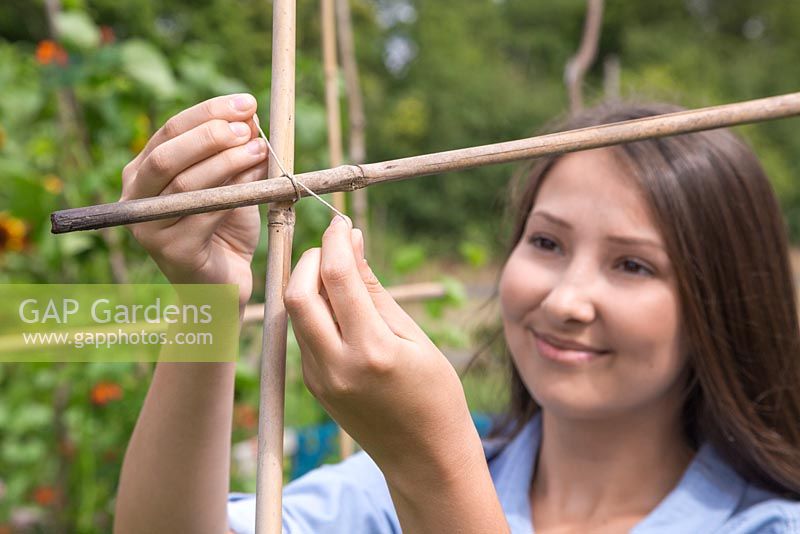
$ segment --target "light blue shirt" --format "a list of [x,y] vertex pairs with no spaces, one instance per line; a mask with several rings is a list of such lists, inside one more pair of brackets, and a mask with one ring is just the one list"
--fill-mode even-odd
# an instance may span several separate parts
[[[630,534],[688,534],[692,533],[749,534],[800,534],[800,502],[787,500],[749,484],[724,462],[709,444],[704,444],[697,453],[678,484],[653,511],[631,530]],[[379,468],[365,453],[361,452],[338,464],[319,468],[285,486],[283,498],[283,533],[401,533],[400,525],[384,478]],[[505,448],[490,460],[488,468],[512,533],[533,534],[529,496],[529,488],[541,435],[541,420],[538,414]],[[228,505],[229,525],[236,534],[254,533],[255,501],[253,495],[231,494]],[[492,445],[485,445],[488,456]]]

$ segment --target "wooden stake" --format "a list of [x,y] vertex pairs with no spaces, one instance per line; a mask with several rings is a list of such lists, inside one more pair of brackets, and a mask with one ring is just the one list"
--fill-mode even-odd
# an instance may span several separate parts
[[[280,534],[282,530],[283,441],[286,355],[286,345],[288,320],[283,301],[283,293],[290,273],[292,241],[295,219],[291,201],[283,200],[270,206],[268,214],[268,250],[265,295],[265,309],[262,341],[256,503],[256,534]],[[294,148],[295,25],[296,21],[295,0],[273,0],[272,80],[270,103],[270,138],[275,154],[289,174],[293,172]],[[279,167],[270,155],[268,182],[283,181]]]
[[[349,160],[351,164],[359,165],[366,162],[366,153],[365,130],[366,124],[364,108],[359,78],[349,4],[349,0],[335,0],[339,42],[346,88],[349,129]],[[365,190],[358,189],[353,192],[352,199],[352,212],[354,225],[366,233],[367,229],[367,195]]]
[[584,76],[596,58],[602,25],[603,15],[603,0],[587,0],[587,12],[581,42],[576,53],[567,63],[564,75],[569,97],[571,112],[575,113],[583,108],[583,99],[582,92]]
[[[325,94],[327,118],[329,157],[332,168],[342,164],[343,156],[338,84],[338,69],[336,55],[336,31],[334,7],[334,0],[321,0],[321,18],[323,53],[325,81]],[[353,454],[354,448],[354,441],[345,430],[340,427],[338,437],[341,458],[346,458]],[[333,193],[333,206],[342,213],[346,213],[345,198],[345,192],[338,191]]]
[[615,54],[610,54],[604,58],[603,67],[603,77],[604,99],[607,101],[616,101],[620,99],[621,91],[621,64],[619,56]]
[[[343,155],[338,83],[338,69],[336,53],[336,33],[334,11],[334,0],[321,0],[321,17],[323,57],[325,81],[325,98],[327,118],[329,158],[331,167],[337,167],[343,163]],[[333,193],[332,203],[334,207],[345,214],[345,192],[338,191]]]
[[[487,165],[504,163],[642,140],[800,115],[800,92],[731,104],[685,111],[556,133],[519,140],[416,156],[377,163],[345,166],[295,175],[296,179],[319,194],[337,191],[350,191],[371,185],[422,176],[469,169]],[[275,179],[155,197],[59,211],[51,214],[52,232],[58,233],[101,228],[265,203],[292,200],[296,194],[289,179]]]

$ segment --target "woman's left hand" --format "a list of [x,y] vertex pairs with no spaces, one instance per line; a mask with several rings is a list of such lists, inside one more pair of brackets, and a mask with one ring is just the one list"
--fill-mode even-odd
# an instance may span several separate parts
[[[406,480],[414,479],[417,475],[446,476],[449,469],[463,468],[464,455],[482,454],[480,442],[471,419],[459,378],[453,367],[422,330],[402,309],[381,285],[364,259],[364,241],[360,230],[352,230],[349,222],[337,215],[323,235],[321,248],[307,250],[297,264],[285,291],[284,300],[301,350],[304,379],[307,386],[329,413],[370,455],[382,469],[388,480],[396,473]],[[429,473],[415,473],[422,468]],[[446,472],[436,473],[438,467]]]
[[477,431],[472,423],[461,383],[453,367],[418,326],[383,289],[364,258],[364,242],[360,230],[352,230],[350,223],[337,215],[323,236],[321,249],[309,249],[298,262],[283,295],[301,351],[305,384],[340,425],[362,446],[383,471],[402,529],[408,532],[508,532],[508,526],[494,489]]

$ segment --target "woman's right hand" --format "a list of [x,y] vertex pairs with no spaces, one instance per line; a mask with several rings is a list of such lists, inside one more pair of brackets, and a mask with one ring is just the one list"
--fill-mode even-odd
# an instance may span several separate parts
[[[247,93],[213,98],[181,112],[171,118],[154,134],[140,154],[123,169],[121,201],[250,182],[265,178],[267,170],[267,149],[264,140],[260,139],[253,120],[257,105],[255,98]],[[260,219],[257,205],[142,223],[128,226],[136,239],[149,253],[172,284],[205,283],[238,284],[240,306],[248,302],[252,289],[251,260],[259,238]]]

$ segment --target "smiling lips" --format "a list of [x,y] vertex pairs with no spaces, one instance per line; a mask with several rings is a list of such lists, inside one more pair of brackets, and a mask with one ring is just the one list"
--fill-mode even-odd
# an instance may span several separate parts
[[596,349],[592,347],[575,342],[565,340],[533,331],[529,330],[534,337],[538,353],[544,358],[555,361],[570,363],[577,363],[590,361],[600,357],[609,353],[609,351]]

